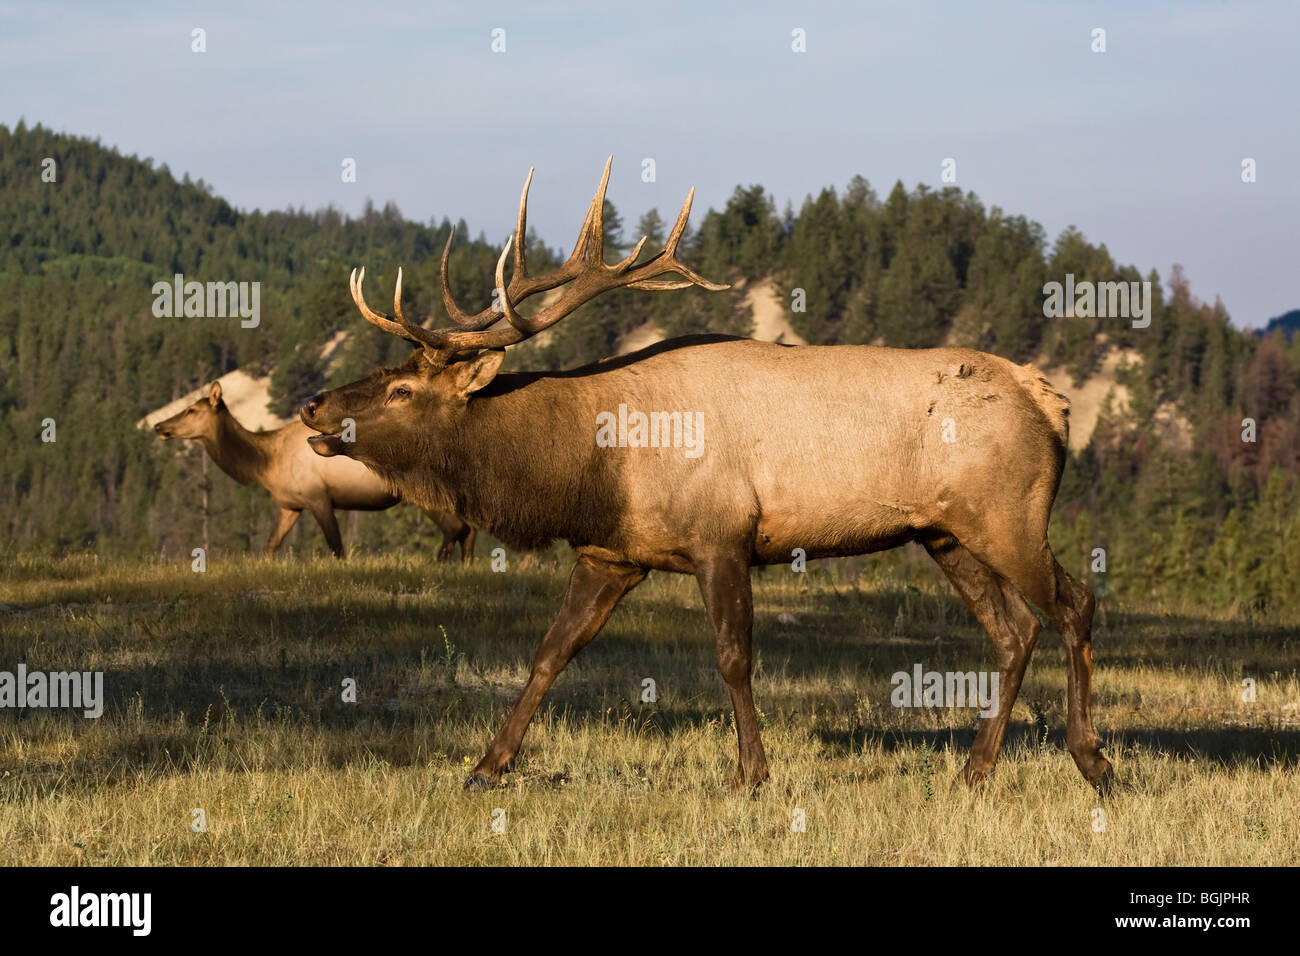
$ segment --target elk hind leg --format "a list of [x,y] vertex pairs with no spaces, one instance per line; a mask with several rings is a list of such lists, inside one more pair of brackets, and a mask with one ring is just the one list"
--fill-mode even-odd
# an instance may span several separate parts
[[1053,558],[1052,563],[1056,587],[1059,621],[1054,617],[1053,622],[1060,632],[1069,656],[1068,677],[1068,691],[1067,748],[1082,774],[1103,794],[1109,791],[1113,782],[1113,768],[1101,752],[1091,715],[1091,685],[1093,669],[1091,642],[1091,627],[1096,601],[1092,590],[1068,574]]
[[1090,706],[1093,665],[1091,646],[1091,626],[1096,600],[1090,589],[1064,571],[1051,553],[1044,531],[1037,534],[1023,534],[1005,540],[1038,540],[1038,546],[1007,551],[991,547],[971,550],[1011,583],[1044,613],[1062,637],[1068,656],[1068,679],[1067,748],[1083,776],[1102,794],[1109,792],[1113,779],[1112,766],[1102,753],[1093,725]]
[[971,752],[961,777],[971,786],[978,784],[991,773],[1000,751],[1007,726],[1041,627],[1040,623],[1019,591],[949,535],[925,542],[925,546],[993,642],[999,675],[997,710],[991,715],[983,715]]

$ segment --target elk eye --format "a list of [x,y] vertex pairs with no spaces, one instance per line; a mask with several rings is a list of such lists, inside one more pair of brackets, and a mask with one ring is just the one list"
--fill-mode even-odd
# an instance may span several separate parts
[[412,393],[408,386],[400,385],[395,387],[392,393],[392,397],[407,399],[411,397]]

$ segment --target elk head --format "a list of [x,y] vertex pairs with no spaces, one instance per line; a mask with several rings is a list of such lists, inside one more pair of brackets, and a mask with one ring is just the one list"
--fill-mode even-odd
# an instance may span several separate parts
[[[407,319],[402,310],[402,273],[398,270],[392,316],[369,308],[363,295],[364,269],[354,270],[349,284],[355,304],[368,322],[419,347],[400,366],[380,369],[355,383],[319,394],[301,408],[302,422],[320,433],[307,439],[320,456],[345,454],[390,475],[412,469],[431,454],[446,453],[455,446],[475,394],[491,383],[502,365],[505,347],[522,341],[550,327],[598,294],[618,287],[659,291],[698,286],[715,292],[729,287],[708,281],[678,261],[676,255],[694,199],[691,189],[662,251],[642,264],[635,264],[646,241],[644,236],[627,257],[611,265],[604,259],[603,206],[613,157],[609,158],[571,254],[562,266],[542,276],[530,276],[525,257],[526,207],[533,170],[529,171],[520,199],[516,229],[500,255],[495,270],[496,304],[474,315],[462,313],[449,292],[448,263],[454,229],[440,260],[444,305],[455,326],[430,330]],[[562,287],[560,293],[531,316],[520,315],[515,306],[526,297]],[[513,269],[508,285],[505,279],[506,260],[513,254]],[[659,279],[669,273],[681,278]],[[503,318],[507,324],[493,329]]]
[[191,439],[210,438],[216,435],[220,410],[224,407],[221,398],[222,389],[219,382],[213,382],[208,395],[198,400],[177,414],[155,425],[153,430],[164,440],[176,438]]

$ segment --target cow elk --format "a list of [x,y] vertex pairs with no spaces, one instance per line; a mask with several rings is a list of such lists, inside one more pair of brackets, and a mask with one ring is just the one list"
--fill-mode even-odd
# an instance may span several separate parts
[[[213,382],[209,394],[154,427],[161,439],[182,438],[196,440],[219,467],[242,485],[256,482],[268,490],[280,510],[279,520],[266,545],[266,556],[273,556],[304,510],[312,512],[336,558],[344,555],[335,510],[377,511],[389,508],[402,501],[379,476],[359,462],[348,458],[324,459],[312,453],[305,440],[313,432],[297,420],[271,431],[253,432],[243,427],[224,404],[220,383]],[[475,529],[448,510],[423,508],[444,534],[437,558],[440,562],[449,559],[459,542],[464,565],[472,563]]]
[[[789,346],[716,335],[682,337],[572,371],[498,374],[506,347],[542,332],[606,289],[721,289],[678,261],[677,250],[692,205],[691,191],[662,251],[638,265],[644,238],[627,258],[610,265],[604,259],[602,213],[609,163],[567,262],[544,276],[528,272],[524,246],[529,175],[520,201],[516,229],[495,267],[497,304],[471,316],[460,311],[447,290],[448,243],[442,258],[443,299],[454,326],[429,330],[403,315],[399,270],[392,316],[372,310],[363,296],[364,269],[350,283],[354,301],[368,323],[420,345],[405,362],[312,398],[300,412],[320,456],[346,455],[371,467],[422,507],[453,510],[520,549],[566,539],[578,554],[558,616],[540,642],[523,692],[465,787],[495,785],[515,754],[543,697],[570,659],[597,635],[619,601],[654,569],[695,575],[715,634],[717,661],[734,705],[739,754],[735,785],[758,785],[768,774],[751,684],[751,566],[789,563],[796,548],[809,558],[857,555],[917,542],[928,551],[993,641],[1000,680],[996,714],[982,721],[962,776],[972,786],[986,777],[994,766],[1040,627],[1032,604],[1056,626],[1068,652],[1068,750],[1085,778],[1104,792],[1113,778],[1090,718],[1092,592],[1059,566],[1047,542],[1048,521],[1066,455],[1068,404],[1035,369],[982,352],[953,348],[914,350],[860,346]],[[531,316],[517,311],[522,299],[557,288]],[[340,439],[344,418],[355,420],[355,441]],[[619,440],[609,440],[616,412]]]

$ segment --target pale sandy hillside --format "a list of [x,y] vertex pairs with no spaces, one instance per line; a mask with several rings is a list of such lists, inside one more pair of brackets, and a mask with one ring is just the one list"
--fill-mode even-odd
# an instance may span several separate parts
[[764,341],[781,342],[786,344],[803,345],[808,343],[790,325],[785,301],[780,297],[773,281],[769,278],[755,283],[747,292],[743,304],[752,309],[754,320],[754,338]]
[[[1092,436],[1108,397],[1112,398],[1114,410],[1122,413],[1129,409],[1130,391],[1117,381],[1117,372],[1122,364],[1140,364],[1143,358],[1133,350],[1122,350],[1111,347],[1096,372],[1076,387],[1067,371],[1037,363],[1058,390],[1071,400],[1069,445],[1074,452],[1086,447]],[[1166,402],[1156,410],[1155,421],[1156,429],[1162,440],[1178,450],[1188,450],[1191,445],[1191,427],[1187,419],[1178,412],[1174,404]]]
[[335,333],[325,344],[321,349],[320,356],[325,363],[325,375],[331,374],[342,357],[342,347],[352,333],[346,330]]
[[[236,369],[218,378],[222,388],[222,398],[236,419],[247,428],[254,431],[275,429],[286,423],[288,419],[281,419],[268,410],[270,375],[256,378]],[[159,422],[176,414],[208,393],[209,383],[200,387],[150,413],[137,423],[137,427],[151,429]]]
[[[807,344],[790,325],[784,305],[771,279],[763,279],[749,286],[741,304],[742,309],[752,310],[754,326],[752,336],[758,340],[800,345]],[[616,346],[616,354],[623,355],[660,341],[665,337],[653,320],[648,320],[621,338]],[[736,288],[745,289],[745,283],[742,279]]]
[[659,330],[657,324],[652,320],[648,320],[635,329],[620,338],[616,346],[616,355],[622,355],[636,351],[662,340],[664,336]]
[[[237,421],[252,431],[270,430],[281,427],[289,421],[273,414],[268,408],[272,370],[268,375],[255,378],[240,370],[235,370],[216,379],[221,383],[223,399]],[[137,423],[137,428],[150,429],[159,422],[176,414],[208,393],[210,382],[151,412]],[[328,372],[341,357],[341,347],[349,335],[349,331],[341,331],[332,336],[321,349],[320,355]]]
[[1141,361],[1141,356],[1130,350],[1120,350],[1112,348],[1102,361],[1098,370],[1076,387],[1066,369],[1048,367],[1040,362],[1035,363],[1044,373],[1056,389],[1071,400],[1069,443],[1071,450],[1078,451],[1086,447],[1096,427],[1099,417],[1108,397],[1113,395],[1114,408],[1118,411],[1127,410],[1130,396],[1127,387],[1117,382],[1116,371],[1123,362],[1135,363]]

